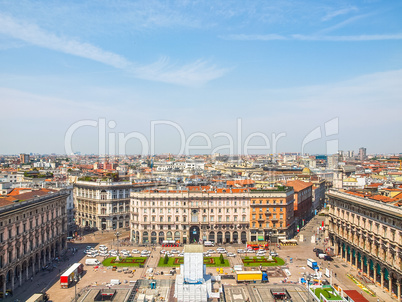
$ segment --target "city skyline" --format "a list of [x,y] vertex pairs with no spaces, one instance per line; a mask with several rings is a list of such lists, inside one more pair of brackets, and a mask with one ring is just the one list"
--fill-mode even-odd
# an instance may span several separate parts
[[[238,119],[242,121],[241,145],[251,133],[261,133],[270,138],[271,148],[260,153],[302,152],[303,140],[318,127],[321,136],[305,146],[304,152],[312,154],[326,153],[328,140],[337,140],[339,150],[357,150],[364,145],[370,154],[401,152],[401,144],[399,140],[402,86],[401,27],[401,4],[382,1],[300,2],[289,1],[255,2],[244,5],[238,2],[178,1],[168,3],[159,1],[114,1],[98,2],[26,1],[0,1],[0,97],[3,114],[0,123],[1,154],[38,153],[66,154],[65,135],[71,126],[83,120],[114,122],[115,126],[106,133],[139,133],[150,139],[151,121],[170,121],[180,126],[187,138],[200,131],[212,140],[212,150],[217,146],[227,144],[226,140],[213,140],[214,134],[224,132],[234,137],[235,150],[238,143]],[[98,130],[86,127],[75,133],[72,150],[85,154],[98,153]],[[180,141],[175,130],[170,128],[157,132],[155,153],[178,153]],[[334,119],[338,120],[336,129],[328,136],[324,125]],[[126,154],[141,153],[137,143],[130,142]],[[276,151],[272,149],[272,135],[285,134],[279,141]],[[257,137],[251,144],[263,144]]]

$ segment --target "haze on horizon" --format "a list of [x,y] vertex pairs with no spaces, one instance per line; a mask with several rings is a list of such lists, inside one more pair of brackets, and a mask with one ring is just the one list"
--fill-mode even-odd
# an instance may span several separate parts
[[[0,154],[35,153],[65,153],[65,134],[72,125],[83,120],[112,122],[106,134],[138,132],[150,139],[152,121],[172,121],[180,127],[187,138],[199,131],[210,137],[214,147],[228,143],[224,138],[215,139],[213,134],[226,133],[233,136],[235,147],[238,142],[238,122],[241,118],[242,145],[248,135],[258,132],[270,137],[271,149],[260,153],[273,153],[271,135],[286,134],[278,142],[275,152],[301,152],[302,140],[318,127],[321,138],[307,144],[304,151],[312,154],[325,153],[327,140],[337,140],[340,150],[355,150],[364,145],[369,153],[401,153],[402,71],[402,3],[386,1],[256,1],[245,4],[238,1],[101,1],[7,1],[0,1],[0,96],[2,113],[0,121]],[[84,154],[98,153],[98,129],[84,126],[74,134],[73,149]],[[180,142],[176,129],[160,127],[156,132],[156,153],[177,153]],[[133,154],[140,152],[138,141],[128,142],[126,153]],[[338,127],[326,133],[325,124],[336,119]],[[257,136],[250,144],[264,144]]]

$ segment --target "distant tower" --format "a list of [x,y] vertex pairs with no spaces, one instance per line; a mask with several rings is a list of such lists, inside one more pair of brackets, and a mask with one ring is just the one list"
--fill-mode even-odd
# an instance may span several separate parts
[[362,161],[366,159],[366,148],[362,147],[359,149],[359,160]]
[[29,154],[20,154],[20,163],[22,164],[29,163],[30,158]]
[[338,189],[342,189],[343,187],[343,170],[338,168],[339,169],[334,169],[333,176],[333,188]]

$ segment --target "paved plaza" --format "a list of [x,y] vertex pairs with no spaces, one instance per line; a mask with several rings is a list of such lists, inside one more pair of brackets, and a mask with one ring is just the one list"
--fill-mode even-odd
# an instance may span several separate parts
[[[151,278],[166,280],[174,280],[176,275],[170,275],[170,267],[157,267],[161,249],[170,250],[176,248],[163,248],[159,246],[151,247],[125,246],[123,241],[120,246],[120,250],[124,248],[131,251],[134,247],[140,250],[146,249],[153,250],[144,268],[135,268],[135,273],[131,275],[108,268],[101,267],[96,269],[92,266],[84,266],[85,273],[83,277],[77,284],[76,288],[73,286],[67,289],[61,289],[59,283],[60,275],[72,264],[78,262],[85,263],[86,256],[83,251],[87,245],[96,246],[103,244],[110,248],[116,248],[115,236],[113,232],[98,233],[85,235],[83,240],[76,243],[69,243],[68,261],[55,263],[53,271],[40,272],[32,281],[28,281],[24,286],[16,290],[13,297],[5,301],[26,300],[34,293],[44,291],[49,294],[52,301],[72,301],[75,291],[80,292],[85,289],[104,287],[109,284],[111,279],[118,279],[122,282],[122,286],[129,286],[130,282],[143,278]],[[305,272],[315,272],[305,265],[308,258],[318,259],[313,251],[313,247],[325,248],[321,238],[320,244],[311,243],[311,237],[316,231],[324,217],[316,216],[299,232],[305,239],[296,246],[272,247],[285,261],[290,274],[286,277],[288,283],[296,284]],[[317,261],[323,273],[327,267],[337,276],[332,278],[332,282],[344,290],[353,289],[362,292],[363,296],[370,301],[377,302],[377,297],[382,301],[392,301],[391,297],[372,284],[367,286],[378,295],[373,297],[364,292],[349,278],[347,274],[357,275],[357,271],[352,269],[341,260],[335,257],[333,262]],[[286,286],[284,273],[281,269],[279,274],[270,274],[268,285],[256,285],[255,297],[263,296],[267,291],[268,286]],[[233,266],[242,262],[239,254],[235,257],[228,257],[231,267],[223,267],[223,276],[233,275]],[[236,298],[236,288],[243,288],[243,286],[235,286],[235,279],[222,278],[222,284],[231,288]],[[237,249],[246,247],[242,245],[224,245],[229,252],[237,253]],[[207,267],[207,273],[218,274],[215,267]],[[147,268],[154,268],[152,275],[147,273]],[[72,247],[79,250],[73,255],[71,251]],[[128,232],[122,234],[121,238],[128,238]],[[277,268],[268,268],[274,272]],[[204,247],[204,251],[211,249]],[[180,246],[177,250],[183,250]],[[102,261],[102,257],[97,258]],[[289,262],[292,257],[292,263]]]

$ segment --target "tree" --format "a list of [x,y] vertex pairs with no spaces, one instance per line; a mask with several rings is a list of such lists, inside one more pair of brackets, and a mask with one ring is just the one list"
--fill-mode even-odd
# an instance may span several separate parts
[[168,264],[169,258],[167,254],[165,254],[164,260],[164,264]]
[[221,264],[225,264],[224,258],[222,253],[219,258]]

